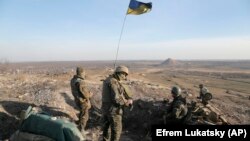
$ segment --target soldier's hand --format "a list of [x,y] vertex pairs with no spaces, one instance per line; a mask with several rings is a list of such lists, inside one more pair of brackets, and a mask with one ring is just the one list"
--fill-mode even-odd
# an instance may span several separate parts
[[133,104],[133,100],[132,99],[128,99],[125,104],[127,106],[129,106]]
[[133,100],[132,99],[128,99],[128,101],[127,101],[129,105],[132,105],[133,104]]

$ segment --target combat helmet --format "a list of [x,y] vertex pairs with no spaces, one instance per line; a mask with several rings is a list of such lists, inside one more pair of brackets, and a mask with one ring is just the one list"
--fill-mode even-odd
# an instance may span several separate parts
[[199,88],[203,88],[205,86],[203,84],[199,84]]
[[178,86],[174,86],[171,91],[172,95],[174,95],[176,97],[180,95],[181,95],[181,90]]
[[127,67],[125,66],[118,66],[115,71],[115,73],[117,73],[122,72],[127,74],[128,76],[129,72],[129,71]]
[[85,72],[83,68],[81,67],[77,67],[76,70],[76,74],[79,76],[84,77],[85,76]]

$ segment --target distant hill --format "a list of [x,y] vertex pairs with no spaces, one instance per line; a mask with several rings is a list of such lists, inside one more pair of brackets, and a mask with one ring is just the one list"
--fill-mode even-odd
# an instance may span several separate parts
[[167,59],[160,64],[160,66],[175,66],[179,64],[180,62],[171,58],[169,58]]

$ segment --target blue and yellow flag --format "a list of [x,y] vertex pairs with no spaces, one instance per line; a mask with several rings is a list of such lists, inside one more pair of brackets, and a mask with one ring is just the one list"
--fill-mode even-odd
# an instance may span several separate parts
[[151,11],[152,7],[152,3],[151,2],[149,3],[143,3],[135,0],[131,0],[128,8],[127,13],[128,14],[138,15],[146,13]]

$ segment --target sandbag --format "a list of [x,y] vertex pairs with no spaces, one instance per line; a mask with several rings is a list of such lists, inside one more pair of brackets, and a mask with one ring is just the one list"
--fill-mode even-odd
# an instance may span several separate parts
[[18,130],[10,137],[10,141],[56,141],[48,137],[40,135],[33,134],[25,132],[22,132]]
[[56,141],[83,141],[83,137],[81,133],[75,124],[70,122],[66,120],[58,119],[56,117],[52,117],[48,115],[43,114],[39,114],[35,113],[37,114],[32,114],[22,122],[22,123],[19,130],[22,132],[26,132],[34,134],[41,135],[48,137]]

